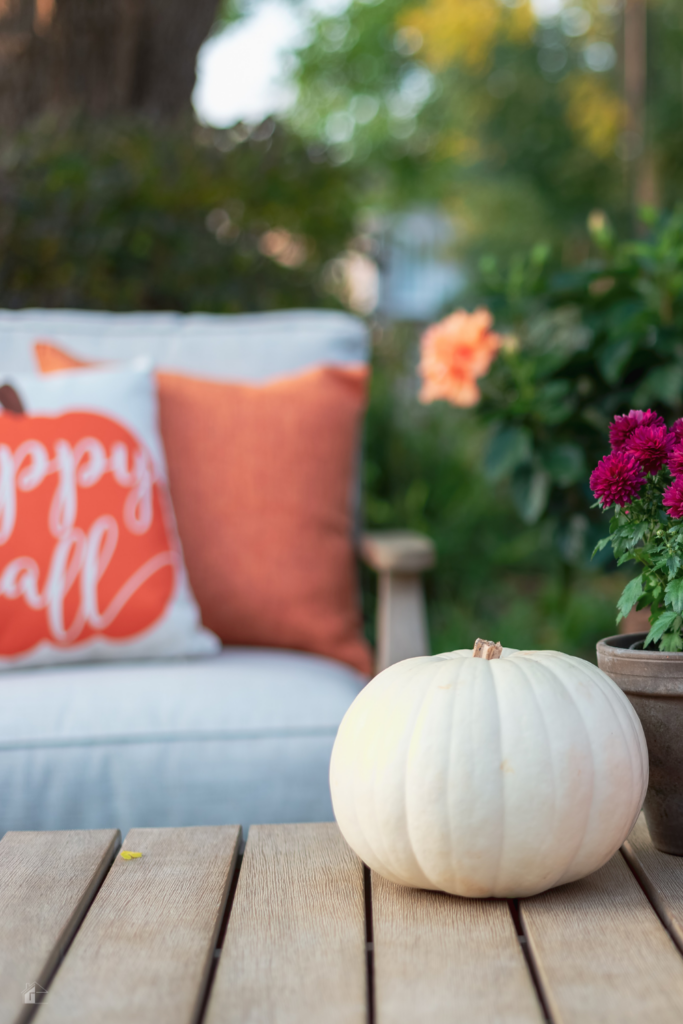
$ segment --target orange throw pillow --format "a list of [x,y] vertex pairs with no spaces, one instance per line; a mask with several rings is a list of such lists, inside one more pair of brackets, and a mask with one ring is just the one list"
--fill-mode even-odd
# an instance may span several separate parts
[[[320,367],[258,386],[196,379],[168,372],[157,373],[161,432],[167,456],[170,489],[190,582],[202,613],[203,622],[228,644],[286,647],[310,651],[348,663],[367,675],[371,672],[371,650],[362,636],[352,532],[351,496],[361,421],[366,401],[367,367]],[[88,364],[42,341],[34,347],[41,371],[47,373]]]

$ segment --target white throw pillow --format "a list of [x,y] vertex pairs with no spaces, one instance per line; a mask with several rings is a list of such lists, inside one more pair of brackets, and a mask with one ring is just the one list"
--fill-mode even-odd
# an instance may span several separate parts
[[221,647],[218,638],[201,625],[199,610],[188,583],[168,489],[165,455],[159,431],[155,379],[148,358],[122,366],[61,372],[46,376],[9,374],[0,380],[0,520],[0,668],[102,659],[167,657],[213,653]]

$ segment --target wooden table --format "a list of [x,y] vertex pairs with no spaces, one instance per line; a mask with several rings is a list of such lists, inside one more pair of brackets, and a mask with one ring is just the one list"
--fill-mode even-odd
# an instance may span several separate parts
[[143,853],[139,859],[122,859],[117,831],[9,833],[0,841],[0,1024],[36,1019],[36,1024],[196,1024],[373,1024],[445,1024],[449,1022],[642,1022],[681,1024],[683,1009],[683,860],[656,853],[641,820],[621,853],[593,877],[523,901],[476,901],[396,887],[367,871],[330,824],[252,827],[242,859],[239,828],[135,829],[128,834],[122,849]]

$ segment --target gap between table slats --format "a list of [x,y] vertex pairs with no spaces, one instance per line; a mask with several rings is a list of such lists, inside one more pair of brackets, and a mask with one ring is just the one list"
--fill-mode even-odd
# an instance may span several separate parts
[[124,849],[142,852],[142,858],[130,860],[116,859],[51,985],[47,1001],[39,1008],[36,1024],[119,1024],[124,1019],[140,1024],[195,1024],[201,1009],[235,865],[241,832],[240,826],[151,829],[133,829],[124,840]]
[[243,860],[243,853],[239,853],[237,857],[224,912],[221,920],[216,938],[212,961],[209,970],[202,1004],[197,1015],[197,1024],[203,1024],[219,961],[225,943],[226,933],[230,917]]
[[365,923],[367,978],[367,1016],[368,1024],[375,1024],[376,1016],[374,970],[374,936],[372,906],[372,874],[367,865],[363,866]]
[[523,953],[507,900],[472,900],[395,885],[372,873],[373,956],[377,1024],[441,1024],[449,1019],[494,1024],[541,1024],[545,1016]]
[[[48,988],[53,974],[92,901],[118,849],[121,837],[117,829],[106,830],[42,832],[7,832],[0,842],[0,1024],[23,1024],[32,1016],[40,1002],[42,990]],[[36,986],[38,1004],[24,1003],[26,989]]]
[[640,1024],[644,1021],[655,1021],[659,1024],[678,1024],[683,1018],[683,959],[621,855],[617,853],[601,870],[581,880],[520,901],[520,916],[548,1007],[555,1024],[582,1024],[597,1019],[603,1024]]
[[343,840],[335,823],[293,825],[251,826],[226,934],[204,1020],[208,1024],[283,1024],[367,1024],[366,930],[364,907],[363,866]]
[[659,852],[652,842],[644,816],[641,814],[635,827],[622,849],[625,859],[680,951],[683,952],[683,857],[675,856]]

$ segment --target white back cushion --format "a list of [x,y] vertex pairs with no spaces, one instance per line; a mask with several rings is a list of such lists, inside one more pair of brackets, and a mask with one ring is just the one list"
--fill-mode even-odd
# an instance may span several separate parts
[[28,309],[18,311],[0,310],[0,371],[33,372],[37,369],[33,354],[35,340],[52,341],[76,357],[118,360],[147,354],[162,368],[204,377],[242,382],[259,381],[296,372],[317,364],[341,365],[368,361],[368,329],[361,320],[348,314],[330,310],[293,310],[239,315],[185,314],[171,312],[115,313],[57,309],[53,310]]

